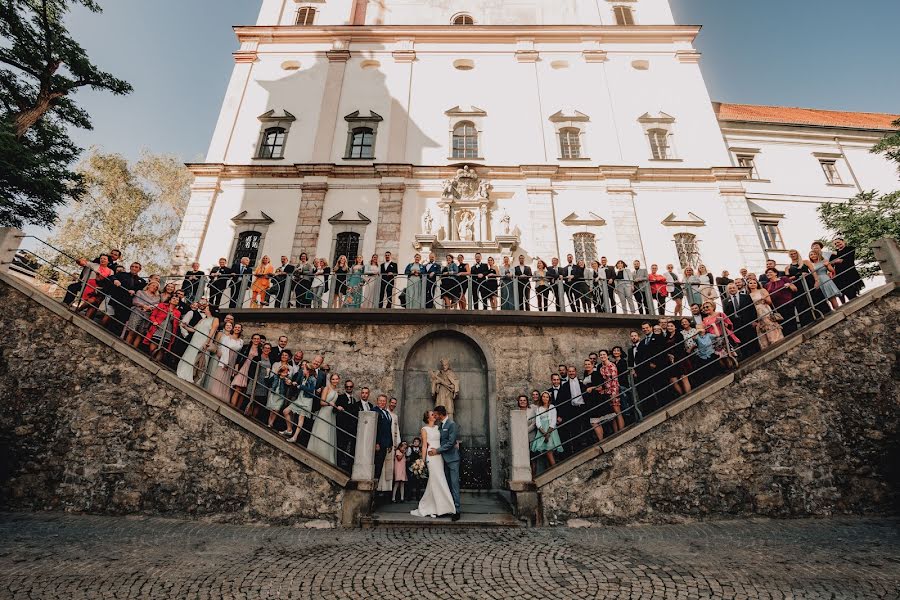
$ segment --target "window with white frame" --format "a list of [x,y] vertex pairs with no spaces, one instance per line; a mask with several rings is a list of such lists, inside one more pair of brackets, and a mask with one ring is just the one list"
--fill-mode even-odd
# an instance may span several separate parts
[[479,154],[479,147],[478,132],[474,124],[470,121],[461,121],[454,126],[452,137],[452,158],[478,158]]
[[675,118],[663,112],[655,114],[646,113],[638,119],[649,142],[652,160],[677,160],[673,142],[675,123]]
[[826,159],[821,157],[819,161],[823,172],[827,181],[827,183],[837,185],[842,185],[843,183],[842,179],[837,167],[837,159],[833,158]]
[[296,25],[307,26],[313,26],[316,14],[316,9],[313,7],[302,7],[298,9]]
[[764,245],[767,250],[785,250],[786,248],[780,229],[778,220],[770,219],[757,219],[757,223]]
[[353,265],[356,257],[359,253],[361,235],[356,232],[341,232],[336,235],[335,240],[335,248],[333,254],[332,264],[336,264],[340,256],[346,256],[348,260],[348,265]]
[[670,158],[669,133],[666,129],[658,128],[654,128],[647,131],[650,145],[652,158],[655,160],[666,160]]
[[461,13],[453,16],[451,23],[456,26],[460,26],[475,25],[474,20],[472,16],[466,13]]
[[577,159],[581,158],[581,131],[573,127],[566,127],[559,130],[560,150],[560,155],[562,159]]
[[674,241],[682,270],[689,266],[696,270],[700,263],[700,258],[699,243],[695,234],[687,233],[676,233],[674,236]]
[[751,179],[759,179],[759,176],[756,164],[756,156],[752,154],[738,154],[736,157],[737,163],[739,167],[749,169]]
[[286,111],[279,115],[274,108],[258,117],[262,126],[255,156],[256,159],[263,159],[276,160],[284,158],[286,144],[290,127],[296,119],[292,114]]
[[344,158],[349,159],[371,160],[375,158],[375,147],[378,125],[383,119],[379,114],[369,110],[369,116],[362,116],[358,110],[344,117],[348,124],[348,135]]
[[594,234],[586,232],[580,232],[573,235],[574,253],[577,260],[584,260],[589,266],[592,261],[597,260],[596,238]]
[[617,25],[628,26],[635,24],[633,8],[626,6],[619,5],[614,7],[614,14]]

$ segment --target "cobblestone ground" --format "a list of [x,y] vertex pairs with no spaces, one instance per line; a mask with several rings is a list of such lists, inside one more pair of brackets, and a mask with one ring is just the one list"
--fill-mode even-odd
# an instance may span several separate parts
[[48,515],[0,514],[0,597],[44,599],[115,598],[270,598],[376,598],[390,600],[405,598],[500,598],[565,600],[583,598],[900,598],[900,520],[749,521],[686,525],[600,529],[486,530],[314,530],[220,525],[160,519]]

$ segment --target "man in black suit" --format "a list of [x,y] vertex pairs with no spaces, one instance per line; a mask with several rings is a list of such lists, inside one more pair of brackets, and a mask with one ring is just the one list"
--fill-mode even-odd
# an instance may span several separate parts
[[482,258],[481,252],[474,255],[475,261],[470,269],[473,285],[473,309],[487,308],[488,302],[485,285],[487,281],[487,276],[489,272],[489,268],[487,264],[481,262]]
[[191,301],[199,301],[198,292],[200,290],[201,280],[205,273],[200,268],[200,263],[194,262],[191,266],[191,270],[186,272],[182,284],[181,289],[185,292],[185,296]]
[[607,257],[603,256],[600,260],[601,268],[601,278],[606,278],[606,291],[609,301],[610,311],[615,314],[617,311],[615,296],[615,278],[616,274],[614,266],[608,264]]
[[739,293],[735,283],[729,283],[726,288],[726,295],[723,301],[724,312],[732,322],[735,334],[740,341],[739,348],[741,355],[745,358],[752,356],[760,350],[757,333],[755,328],[756,312],[753,300],[749,295]]
[[423,267],[423,271],[426,277],[425,284],[425,308],[434,308],[435,293],[437,284],[437,280],[441,273],[442,267],[436,260],[436,256],[433,252],[429,254],[428,261]]
[[385,252],[384,257],[384,261],[380,266],[380,274],[381,278],[379,300],[379,307],[391,309],[393,304],[394,282],[395,277],[398,273],[397,263],[391,260],[392,257],[391,252]]
[[589,419],[587,398],[584,394],[585,389],[578,377],[577,368],[570,364],[567,368],[567,377],[561,384],[559,399],[562,405],[557,407],[557,414],[564,419],[558,430],[566,452],[570,455],[581,449],[587,436],[583,434],[590,428],[586,425]]
[[349,472],[352,468],[355,449],[355,439],[357,428],[357,420],[360,409],[360,402],[353,396],[354,384],[351,379],[347,379],[344,384],[344,391],[339,394],[335,402],[336,422],[337,466]]
[[531,267],[525,264],[525,259],[524,255],[519,255],[518,259],[519,263],[514,269],[514,277],[515,275],[519,299],[518,310],[530,310],[530,298],[532,271]]
[[636,380],[636,385],[641,403],[641,409],[644,414],[652,412],[661,405],[660,390],[658,375],[663,365],[665,344],[661,336],[654,334],[652,326],[648,321],[641,324],[643,336],[633,348],[633,361],[635,366]]
[[242,257],[240,261],[231,268],[230,308],[237,308],[239,303],[243,305],[243,298],[239,298],[240,292],[243,287],[244,291],[250,287],[252,270],[249,257]]
[[556,256],[551,259],[551,265],[547,267],[547,271],[546,275],[554,301],[555,309],[558,312],[563,311],[563,304],[561,296],[560,298],[559,283],[560,276],[559,267],[559,260]]
[[574,279],[573,270],[575,267],[573,254],[567,254],[567,264],[559,269],[559,274],[563,281],[563,287],[569,306],[571,312],[578,312],[574,291]]
[[[290,304],[290,293],[285,290],[290,286],[291,276],[295,270],[295,266],[290,264],[288,256],[281,256],[281,265],[277,267],[273,279],[274,284],[268,294],[274,296],[274,308],[282,308],[282,299],[285,299],[284,304],[287,308]],[[287,293],[287,299],[284,298]]]
[[304,421],[301,433],[298,439],[301,446],[307,447],[308,445],[314,421],[321,407],[321,398],[322,392],[327,382],[327,371],[323,368],[324,358],[320,355],[315,355],[310,365],[311,370],[316,379],[316,385],[311,409],[312,415],[307,417]]
[[386,395],[380,394],[377,398],[377,406],[376,410],[378,417],[376,432],[375,457],[375,480],[379,480],[382,472],[387,454],[392,448],[393,441],[392,432],[392,418],[387,409],[387,403],[388,399]]
[[770,259],[766,261],[766,267],[763,272],[763,273],[758,276],[758,282],[760,283],[760,287],[764,289],[764,284],[768,282],[768,277],[766,273],[769,269],[776,269],[776,277],[780,278],[785,276],[785,273],[777,268],[777,264],[775,260]]
[[233,272],[231,268],[227,266],[227,260],[224,258],[220,258],[217,265],[210,270],[209,297],[210,304],[216,311],[220,308],[223,294],[228,286]]
[[103,324],[108,326],[113,333],[117,335],[121,334],[125,324],[130,317],[133,298],[137,291],[143,290],[147,283],[139,274],[142,268],[140,263],[135,262],[130,265],[129,271],[118,273],[112,277],[109,290],[110,302],[114,312],[113,322],[109,324],[109,317],[104,317]]

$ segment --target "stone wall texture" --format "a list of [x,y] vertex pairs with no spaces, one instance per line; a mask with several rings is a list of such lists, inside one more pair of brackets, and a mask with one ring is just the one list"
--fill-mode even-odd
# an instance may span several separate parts
[[895,291],[764,365],[628,443],[596,457],[540,489],[545,520],[554,524],[577,518],[612,524],[752,516],[789,517],[896,512],[900,502],[900,439],[900,365],[898,359],[900,320],[900,295]]
[[48,309],[0,280],[0,302],[9,308],[0,315],[0,406],[0,506],[5,510],[65,510],[115,514],[128,513],[186,516],[226,522],[260,522],[290,524],[339,520],[343,490],[330,480],[238,426]]

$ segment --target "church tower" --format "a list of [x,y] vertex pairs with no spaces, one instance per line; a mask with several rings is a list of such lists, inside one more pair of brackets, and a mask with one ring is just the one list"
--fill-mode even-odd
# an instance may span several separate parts
[[595,258],[694,265],[706,258],[711,270],[739,264],[757,270],[765,260],[743,188],[747,170],[733,167],[700,70],[700,55],[692,46],[700,27],[675,24],[668,0],[263,0],[256,26],[235,27],[241,45],[205,163],[190,166],[197,177],[178,245],[184,260],[212,264],[221,256],[231,262],[239,258],[318,256],[333,264],[340,255],[369,257],[390,250],[403,267],[417,253],[503,256],[549,259],[573,254],[589,262]]

